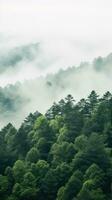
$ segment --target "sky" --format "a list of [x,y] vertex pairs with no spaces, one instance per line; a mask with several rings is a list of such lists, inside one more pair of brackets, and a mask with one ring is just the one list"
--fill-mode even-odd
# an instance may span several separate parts
[[22,81],[27,78],[29,79],[40,75],[44,75],[51,72],[53,73],[62,68],[66,68],[70,66],[77,65],[81,62],[88,61],[92,61],[95,57],[108,55],[112,50],[112,22],[111,24],[112,14],[111,10],[112,6],[112,0],[44,0],[0,0],[0,56],[3,57],[5,53],[9,54],[12,49],[18,46],[20,47],[27,44],[37,43],[38,42],[40,46],[38,52],[35,51],[35,57],[33,61],[34,62],[25,60],[18,64],[15,71],[10,68],[10,70],[5,70],[2,74],[0,71],[0,85],[4,86],[9,83],[14,83],[19,80]]

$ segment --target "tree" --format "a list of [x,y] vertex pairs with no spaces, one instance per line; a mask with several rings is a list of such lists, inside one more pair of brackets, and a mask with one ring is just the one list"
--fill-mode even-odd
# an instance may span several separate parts
[[63,198],[65,187],[63,186],[61,187],[60,187],[58,191],[56,200],[63,200]]
[[88,95],[88,100],[90,107],[90,108],[91,113],[97,104],[98,102],[98,97],[97,93],[93,90],[89,96]]
[[80,168],[78,169],[86,170],[90,165],[94,163],[98,165],[98,166],[102,168],[100,169],[106,170],[109,166],[110,168],[110,160],[108,152],[106,150],[103,138],[102,136],[95,133],[91,134],[88,140],[88,142],[85,149],[81,152],[79,152],[76,154],[74,159],[73,160],[72,164],[75,169]]
[[35,176],[30,172],[28,172],[24,174],[22,185],[23,183],[24,187],[35,187],[36,185],[36,181]]
[[39,157],[39,151],[34,147],[33,146],[27,154],[26,157],[26,161],[30,162],[31,163],[36,163],[38,161]]
[[38,149],[40,157],[40,159],[47,160],[48,156],[52,143],[50,140],[50,137],[49,140],[43,137],[39,139],[37,144],[36,145],[36,146]]
[[25,199],[26,200],[37,200],[38,192],[39,191],[35,188],[29,188],[31,187],[27,188],[23,190],[22,191],[20,197],[21,200]]
[[[63,189],[61,189],[62,193],[62,197],[59,192],[58,195],[58,199],[61,200],[61,199],[64,200],[73,199],[75,196],[76,198],[76,196],[80,190],[82,186],[82,176],[83,176],[81,172],[80,171],[76,171],[70,178],[67,183]],[[61,198],[59,198],[59,196],[60,194]]]
[[94,164],[92,164],[86,171],[84,177],[85,180],[89,180],[88,179],[92,180],[94,184],[94,188],[98,189],[96,188],[102,188],[102,190],[105,184],[105,174],[102,169],[100,169],[98,165]]
[[38,111],[33,114],[30,113],[29,115],[22,124],[16,134],[14,139],[15,143],[15,148],[16,148],[18,153],[22,158],[26,156],[26,154],[30,148],[30,144],[31,142],[32,141],[28,140],[28,133],[30,133],[30,132],[33,128],[35,122],[41,115]]
[[73,143],[63,142],[60,144],[56,144],[58,143],[53,144],[52,148],[51,149],[50,153],[53,157],[53,159],[52,163],[55,163],[53,164],[58,163],[64,162],[68,163],[71,162],[71,161],[73,158],[76,152],[74,146],[74,144]]
[[20,196],[21,194],[21,187],[20,183],[15,183],[15,185],[14,185],[12,190],[12,194],[15,200],[16,199],[19,200],[17,199],[21,200]]
[[39,139],[43,137],[44,138],[48,139],[49,141],[49,139],[52,140],[54,136],[53,135],[49,126],[49,123],[46,117],[42,116],[40,116],[36,121],[34,125],[34,128],[35,132],[34,139],[38,142]]
[[77,137],[76,136],[75,143],[75,149],[78,151],[83,151],[86,147],[88,140],[88,139],[85,135],[81,135]]
[[54,102],[51,108],[46,112],[45,116],[49,119],[55,119],[55,118],[60,112],[60,108],[58,104]]
[[15,180],[19,183],[21,183],[22,180],[23,182],[23,175],[24,177],[25,171],[26,171],[24,162],[21,160],[17,160],[14,165],[13,167],[13,171]]
[[112,127],[110,123],[108,124],[107,125],[104,130],[105,141],[110,149],[111,147],[112,149]]
[[41,160],[42,159],[47,159],[49,151],[50,151],[50,149],[55,137],[52,131],[52,130],[49,125],[49,122],[46,117],[42,116],[40,116],[36,121],[34,125],[34,127],[35,133],[33,137],[33,142],[34,144],[37,148],[39,151]]
[[77,196],[78,198],[78,200],[106,200],[106,198],[103,192],[100,188],[94,189],[94,185],[92,181],[93,180],[88,180],[90,181],[87,181],[84,183],[82,188]]
[[35,176],[37,180],[37,184],[40,185],[42,181],[42,180],[48,171],[49,169],[49,163],[48,165],[47,161],[43,160],[39,160],[35,165],[34,162],[31,166],[31,170],[32,172]]
[[16,133],[16,130],[10,122],[8,125],[3,128],[0,132],[0,172],[4,172],[5,168],[9,165],[12,165],[13,163],[16,159],[16,154],[13,146],[14,144],[14,143],[13,139]]
[[13,171],[11,167],[8,167],[6,168],[4,173],[7,178],[8,182],[8,188],[7,192],[9,195],[12,191],[12,188],[14,184],[14,180]]
[[61,163],[63,164],[59,165],[55,168],[50,168],[49,170],[46,174],[43,181],[43,185],[42,183],[43,187],[42,189],[43,193],[42,192],[43,196],[45,193],[45,195],[44,199],[46,197],[48,199],[55,199],[59,188],[62,186],[63,186],[64,182],[65,184],[66,182],[70,176],[71,172],[71,168],[65,163]]
[[8,192],[7,194],[8,188],[8,180],[6,176],[4,176],[0,175],[0,195],[1,199],[5,199],[6,196],[7,198]]

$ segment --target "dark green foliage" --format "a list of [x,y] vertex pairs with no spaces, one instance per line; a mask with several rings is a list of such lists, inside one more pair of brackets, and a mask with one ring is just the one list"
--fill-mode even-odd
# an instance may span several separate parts
[[[75,197],[80,190],[82,186],[82,179],[83,175],[80,171],[76,171],[76,172],[71,175],[73,176],[71,176],[63,189],[62,195],[61,193],[60,195],[60,191],[59,189],[58,198],[56,199],[60,200],[64,200],[73,199],[73,197]],[[62,191],[62,188],[61,189]]]
[[31,142],[28,137],[28,133],[32,130],[35,122],[40,116],[41,114],[39,112],[35,112],[34,114],[29,113],[31,114],[26,118],[24,122],[19,129],[16,134],[14,139],[15,141],[16,148],[17,152],[21,157],[25,156],[28,151],[29,149],[30,151],[30,144]]
[[37,162],[39,158],[39,154],[38,150],[34,147],[33,146],[27,154],[26,157],[26,161],[33,163]]
[[83,99],[76,103],[71,95],[69,95],[58,103],[54,103],[44,116],[37,112],[28,116],[17,131],[10,123],[0,131],[0,199],[3,200],[75,200],[108,200],[112,199],[112,96],[110,92],[105,93],[102,98],[99,98],[95,91],[92,91],[87,99]]

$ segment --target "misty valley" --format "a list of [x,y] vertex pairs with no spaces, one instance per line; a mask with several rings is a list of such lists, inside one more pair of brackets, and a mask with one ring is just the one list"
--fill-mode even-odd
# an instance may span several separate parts
[[[3,115],[0,115],[0,127],[5,126],[9,121],[17,127],[19,127],[21,123],[28,114],[30,112],[35,112],[35,110],[39,110],[43,115],[49,107],[55,102],[63,98],[68,94],[72,94],[76,101],[78,101],[82,98],[86,98],[92,90],[96,91],[101,95],[107,91],[112,91],[112,54],[110,54],[106,57],[99,57],[95,59],[91,62],[86,62],[82,63],[78,66],[69,67],[66,69],[61,69],[54,73],[49,73],[45,76],[41,76],[36,78],[31,79],[22,81],[18,81],[14,84],[9,83],[5,86],[0,87],[0,111]],[[38,49],[38,44],[37,43],[13,49],[9,54],[4,55],[0,61],[0,67],[2,70],[0,74],[0,79],[11,70],[15,78],[18,73],[18,68],[22,65],[24,60],[24,66],[27,71],[28,59],[32,62],[32,60],[36,57],[35,53]],[[37,68],[33,61],[32,65]]]

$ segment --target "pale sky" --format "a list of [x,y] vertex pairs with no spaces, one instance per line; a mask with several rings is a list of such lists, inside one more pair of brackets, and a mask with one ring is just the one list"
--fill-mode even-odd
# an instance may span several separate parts
[[[57,62],[50,65],[50,71],[52,71],[61,68],[65,68],[69,66],[76,65],[83,61],[91,61],[94,57],[101,56],[105,56],[112,52],[112,0],[0,0],[0,41],[1,45],[0,49],[7,48],[12,45],[13,46],[21,45],[25,43],[40,42],[44,58],[44,59],[48,59],[53,58],[55,61],[57,57]],[[49,66],[46,67],[49,68]]]

